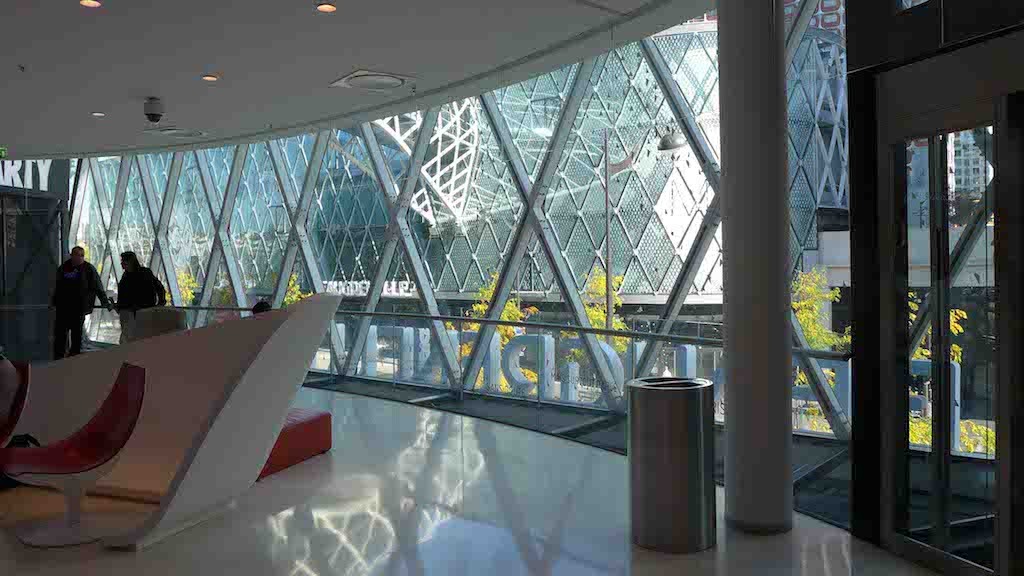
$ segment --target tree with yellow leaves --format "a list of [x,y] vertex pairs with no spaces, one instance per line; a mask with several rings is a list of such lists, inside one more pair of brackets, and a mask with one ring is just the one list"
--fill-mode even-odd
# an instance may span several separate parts
[[[826,273],[821,269],[815,268],[805,272],[798,271],[794,276],[791,289],[791,305],[809,347],[818,350],[849,351],[852,338],[849,328],[840,334],[828,328],[823,321],[825,317],[824,311],[825,305],[838,302],[842,296],[838,288],[829,288]],[[798,385],[809,385],[809,379],[802,369],[797,369],[797,379]],[[835,371],[830,369],[823,370],[830,385],[835,387]]]
[[[951,308],[949,312],[949,319],[950,333],[954,338],[963,335],[965,331],[963,323],[968,317],[967,312],[961,309]],[[908,312],[909,322],[911,327],[917,319],[922,299],[913,291],[909,291],[908,296]],[[931,338],[932,330],[930,325],[913,354],[913,359],[931,359],[931,349],[925,343]],[[962,363],[963,349],[961,345],[955,342],[950,345],[950,358],[952,362]]]
[[[592,328],[605,329],[608,315],[606,298],[607,276],[604,272],[595,270],[592,274],[581,295],[589,323]],[[619,293],[623,280],[623,276],[614,276],[612,280],[613,299],[612,326],[614,331],[624,331],[628,329],[624,321],[617,313],[623,304]],[[612,337],[612,348],[619,354],[625,353],[630,338],[622,337]],[[580,349],[575,349],[569,352],[567,359],[574,362],[581,363],[585,357],[585,352]],[[567,331],[560,334],[564,338],[577,338],[579,333]]]
[[289,306],[313,295],[312,292],[303,292],[299,283],[297,274],[293,273],[289,278],[287,289],[282,302],[285,307]]

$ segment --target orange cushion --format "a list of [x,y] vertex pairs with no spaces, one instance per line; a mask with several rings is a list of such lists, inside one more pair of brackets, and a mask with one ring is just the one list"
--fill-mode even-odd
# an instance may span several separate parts
[[332,446],[331,413],[313,410],[293,408],[289,412],[284,426],[259,477],[261,479],[330,450]]

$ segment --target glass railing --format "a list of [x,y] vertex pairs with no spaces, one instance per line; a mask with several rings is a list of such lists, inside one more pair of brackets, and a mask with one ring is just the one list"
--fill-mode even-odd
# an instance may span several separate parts
[[[633,378],[652,375],[691,378],[706,378],[715,384],[716,419],[724,424],[728,412],[724,401],[725,365],[722,339],[679,335],[663,335],[634,331],[617,331],[539,322],[492,321],[449,316],[427,316],[416,314],[338,311],[336,324],[345,344],[341,365],[348,375],[385,384],[420,385],[451,390],[459,394],[471,394],[605,411],[624,411],[623,392],[625,382]],[[794,430],[814,434],[834,435],[818,398],[794,364]],[[850,381],[849,355],[839,352],[795,348],[794,353],[813,357],[823,369],[844,413],[849,414]],[[646,347],[660,345],[647,370],[641,373],[641,360]],[[447,338],[447,345],[440,344],[440,337]],[[481,344],[481,333],[488,339]]]
[[[460,395],[467,394],[609,412],[624,412],[623,391],[625,381],[644,375],[705,378],[715,383],[715,421],[725,424],[727,411],[724,398],[725,360],[720,324],[712,322],[678,322],[667,336],[645,331],[658,329],[658,321],[632,318],[625,323],[633,330],[612,331],[546,322],[516,322],[473,319],[468,317],[339,310],[336,314],[337,340],[342,344],[336,351],[329,333],[311,363],[311,372],[336,376],[343,370],[348,377],[384,385],[419,386]],[[792,415],[794,433],[835,438],[828,414],[840,412],[848,422],[852,422],[852,375],[850,355],[844,352],[794,348]],[[91,341],[102,345],[117,344],[121,335],[118,313],[99,308],[87,319],[86,334]],[[184,307],[189,328],[248,316],[250,311],[239,307]],[[807,366],[797,362],[800,356],[814,359],[820,378],[832,392],[825,398],[815,387]],[[644,350],[657,342],[659,348],[644,374],[639,368]],[[991,458],[984,450],[959,449],[958,456]],[[474,354],[482,331],[491,333],[479,359]],[[926,444],[910,448],[927,452]],[[448,340],[441,345],[439,334]]]
[[[639,376],[666,376],[710,379],[715,385],[715,420],[725,423],[728,410],[724,400],[725,362],[720,326],[713,323],[678,323],[672,334],[662,335],[636,330],[616,331],[542,322],[491,321],[454,316],[430,316],[408,313],[373,313],[339,310],[335,316],[337,335],[327,334],[311,365],[311,371],[331,376],[344,372],[346,376],[381,385],[419,386],[437,391],[444,390],[459,396],[468,394],[607,412],[625,412],[624,383]],[[834,437],[826,412],[804,372],[794,363],[793,418],[794,432]],[[849,417],[851,384],[849,355],[840,352],[794,348],[794,355],[815,358],[831,388],[840,410]],[[86,335],[96,345],[118,344],[121,332],[118,313],[99,308],[86,321]],[[247,308],[182,306],[189,329],[250,315]],[[628,322],[632,327],[656,328],[655,322]],[[652,358],[643,358],[646,347],[659,346]],[[718,337],[684,335],[675,332],[711,334]],[[646,361],[649,368],[641,371],[641,361]],[[489,339],[481,345],[481,332]],[[330,345],[335,337],[340,347]],[[477,358],[476,347],[484,347]]]
[[[714,382],[716,431],[716,475],[721,479],[724,450],[722,428],[728,425],[728,407],[725,400],[727,358],[723,350],[720,326],[710,322],[676,325],[667,336],[639,330],[612,331],[536,321],[521,322],[481,320],[464,317],[337,310],[332,332],[327,333],[310,366],[309,386],[414,402],[421,405],[525,427],[620,452],[626,450],[624,383],[643,375],[705,378]],[[831,423],[848,426],[853,417],[851,398],[853,383],[849,353],[834,351],[793,348],[792,399],[795,509],[842,526],[848,526],[850,464],[847,435],[836,433]],[[249,315],[247,308],[186,307],[189,328]],[[117,342],[116,314],[98,310],[93,316],[95,333]],[[960,453],[963,468],[973,470],[990,464],[985,454]],[[626,322],[632,328],[658,329],[656,323]],[[928,446],[914,447],[924,455]]]

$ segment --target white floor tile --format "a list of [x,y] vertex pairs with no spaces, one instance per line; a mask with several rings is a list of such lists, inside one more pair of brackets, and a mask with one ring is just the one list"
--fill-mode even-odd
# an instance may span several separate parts
[[322,576],[370,574],[467,576],[632,574],[637,575],[715,574],[721,576],[756,575],[921,575],[930,573],[852,538],[846,532],[798,514],[791,534],[760,538],[729,532],[721,521],[718,547],[704,553],[686,556],[667,556],[633,548],[629,541],[626,460],[622,456],[532,432],[402,404],[305,389],[296,403],[333,411],[336,443],[332,452],[257,483],[229,512],[140,553],[106,551],[96,545],[50,552],[23,548],[7,530],[0,541],[0,575],[213,575]]

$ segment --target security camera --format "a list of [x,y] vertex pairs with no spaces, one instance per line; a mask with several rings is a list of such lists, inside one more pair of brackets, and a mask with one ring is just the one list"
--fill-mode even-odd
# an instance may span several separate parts
[[154,97],[150,97],[145,100],[144,107],[144,114],[149,121],[153,123],[160,123],[165,111],[163,102],[158,98]]

